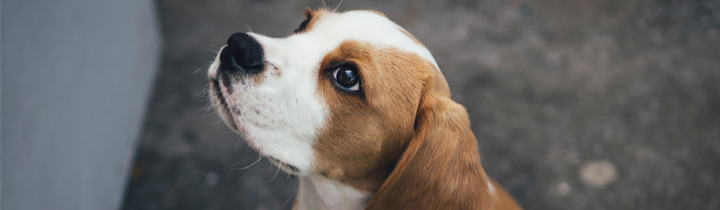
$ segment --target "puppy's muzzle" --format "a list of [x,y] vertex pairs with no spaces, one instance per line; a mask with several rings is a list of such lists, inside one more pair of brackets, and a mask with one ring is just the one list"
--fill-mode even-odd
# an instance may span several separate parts
[[222,51],[220,57],[220,66],[218,70],[218,74],[227,74],[236,75],[238,74],[246,76],[255,74],[261,72],[264,68],[264,64],[263,60],[264,54],[262,47],[256,39],[245,33],[234,33],[227,41],[227,46]]

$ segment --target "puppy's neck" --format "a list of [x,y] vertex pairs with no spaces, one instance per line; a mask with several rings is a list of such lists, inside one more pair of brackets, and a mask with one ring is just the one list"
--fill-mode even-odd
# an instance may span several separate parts
[[360,210],[364,209],[372,194],[359,191],[351,187],[334,180],[331,180],[319,175],[309,175],[311,176],[300,177],[298,182],[300,182],[294,210]]

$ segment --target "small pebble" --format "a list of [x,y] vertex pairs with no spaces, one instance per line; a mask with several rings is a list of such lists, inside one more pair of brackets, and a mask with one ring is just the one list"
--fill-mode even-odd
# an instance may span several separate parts
[[581,181],[586,185],[590,187],[597,188],[601,188],[606,186],[616,180],[617,176],[616,167],[612,162],[605,160],[595,160],[593,161],[589,161],[585,163],[580,167],[579,172],[579,176]]
[[565,182],[562,182],[557,185],[557,191],[560,195],[564,196],[569,194],[571,192],[571,188],[570,185]]

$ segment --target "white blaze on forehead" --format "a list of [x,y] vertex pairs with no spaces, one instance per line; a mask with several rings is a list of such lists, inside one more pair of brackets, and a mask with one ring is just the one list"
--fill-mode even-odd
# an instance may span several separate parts
[[370,11],[350,11],[343,13],[322,13],[319,18],[308,31],[289,37],[288,39],[307,44],[314,45],[314,49],[322,48],[323,49],[312,53],[319,53],[326,54],[338,47],[342,42],[351,40],[360,42],[369,43],[382,48],[392,48],[403,51],[415,53],[421,57],[431,62],[438,69],[437,63],[428,49],[417,43],[413,39],[403,32],[401,27],[388,19],[386,17]]
[[431,62],[438,69],[437,64],[429,50],[420,44],[416,43],[413,39],[403,32],[401,27],[383,16],[373,12],[367,11],[350,11],[343,13],[323,13],[320,17],[308,31],[294,36],[290,38],[299,37],[312,37],[316,44],[320,44],[330,49],[324,51],[327,53],[336,48],[343,42],[350,40],[374,44],[379,47],[383,47],[394,48],[398,50],[415,53],[421,57]]

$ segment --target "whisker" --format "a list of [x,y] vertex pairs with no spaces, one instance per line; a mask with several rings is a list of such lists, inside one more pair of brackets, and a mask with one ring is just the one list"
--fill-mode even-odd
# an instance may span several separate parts
[[213,54],[214,55],[215,55],[220,51],[218,50],[222,47],[220,47],[216,49],[205,47],[203,49]]
[[243,20],[242,22],[251,33],[254,33],[253,29],[249,26],[250,25],[245,22]]
[[206,97],[209,96],[208,91],[209,93],[209,87],[206,87],[202,89],[192,96],[191,100],[194,100],[198,98],[199,97],[205,97],[204,99],[210,101],[210,97]]
[[340,1],[336,7],[333,11],[334,12],[338,11],[337,10],[343,2],[343,0],[340,0]]
[[[269,180],[266,182],[268,183],[276,178],[280,170],[280,167],[275,166],[277,169],[274,176]],[[271,165],[273,165],[272,163]]]
[[239,178],[235,183],[231,189],[231,195],[234,191],[234,190],[238,184],[239,184],[241,180],[252,172],[256,169],[258,168],[255,168],[253,169],[249,171],[248,171]]
[[[236,142],[235,147],[234,146],[233,152],[236,152],[242,142],[242,139],[238,138]],[[247,148],[249,148],[249,144],[245,151],[246,152],[247,152]]]
[[[264,156],[263,155],[259,155],[257,159],[254,162],[247,166],[239,168],[235,168],[234,166],[232,167],[228,167],[231,169],[240,170],[244,170],[249,168],[255,165],[259,162],[261,161]],[[238,164],[233,164],[236,165]]]
[[203,113],[199,119],[200,120],[204,119],[204,117],[208,116],[208,113],[212,111],[214,111],[214,110],[211,105],[210,106],[206,106],[206,107],[200,109],[203,109]]
[[206,70],[212,63],[212,62],[209,63],[204,65],[200,67],[194,71],[193,70],[193,74],[196,74],[202,70]]
[[286,177],[279,185],[275,186],[276,187],[282,186],[290,177],[287,173],[284,173]]
[[296,188],[288,199],[284,202],[282,206],[284,206],[293,198],[299,187],[299,181],[298,184],[297,183]]

